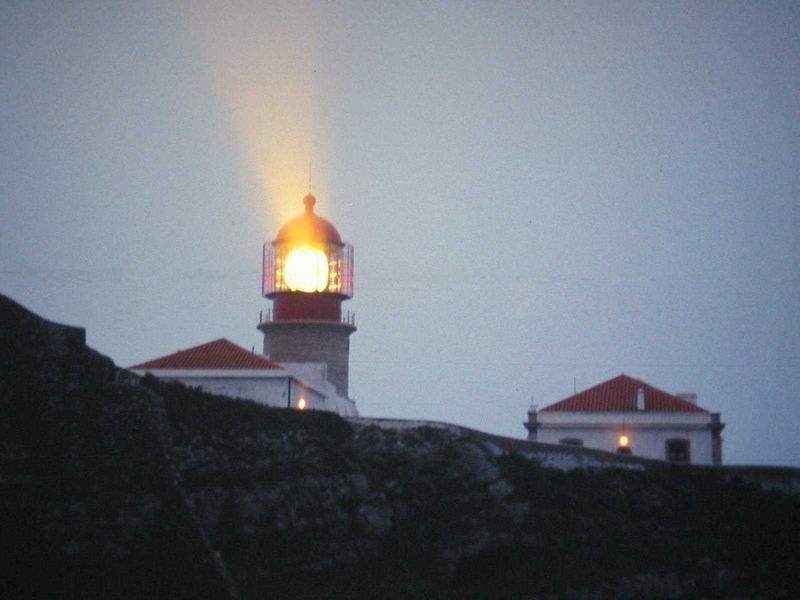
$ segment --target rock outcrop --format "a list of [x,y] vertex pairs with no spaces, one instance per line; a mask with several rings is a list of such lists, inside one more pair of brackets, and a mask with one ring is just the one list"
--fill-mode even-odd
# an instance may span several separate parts
[[0,579],[0,597],[139,598],[143,597],[226,598],[236,594],[190,510],[171,459],[170,435],[162,399],[149,390],[132,384],[132,376],[86,346],[83,329],[55,324],[38,317],[7,298],[0,295],[0,533],[2,540],[0,562],[6,575]]
[[85,346],[83,330],[46,322],[6,298],[0,298],[0,531],[5,578],[0,579],[1,597],[206,598],[418,598],[789,597],[800,584],[796,564],[800,551],[800,500],[789,492],[800,474],[795,470],[669,468],[663,464],[501,438],[449,425],[365,420],[346,421],[332,414],[274,409],[129,374]]

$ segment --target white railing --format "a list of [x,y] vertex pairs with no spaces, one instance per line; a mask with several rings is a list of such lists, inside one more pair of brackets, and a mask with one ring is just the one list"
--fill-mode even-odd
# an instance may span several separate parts
[[[345,310],[340,317],[340,322],[355,327],[355,311]],[[259,324],[266,323],[274,321],[273,316],[272,309],[269,308],[264,310],[259,311]]]

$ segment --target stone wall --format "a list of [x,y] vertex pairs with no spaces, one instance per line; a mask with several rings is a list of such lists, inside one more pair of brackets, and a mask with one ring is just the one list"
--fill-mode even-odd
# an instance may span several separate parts
[[344,397],[348,397],[349,365],[349,337],[355,330],[354,326],[344,323],[316,321],[273,321],[262,323],[259,327],[264,334],[264,354],[270,360],[281,363],[302,362],[318,362],[327,364],[327,380],[334,384],[338,393]]

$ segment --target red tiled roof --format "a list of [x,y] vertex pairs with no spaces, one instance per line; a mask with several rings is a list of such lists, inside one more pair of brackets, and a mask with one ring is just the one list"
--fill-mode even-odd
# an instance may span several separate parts
[[648,412],[709,412],[704,409],[688,401],[658,389],[644,382],[622,374],[614,378],[541,409],[542,411],[583,412],[636,412],[636,399],[638,389],[643,388],[645,397],[644,410]]
[[127,369],[132,370],[169,369],[282,369],[279,365],[270,361],[261,355],[249,351],[223,338],[132,366]]

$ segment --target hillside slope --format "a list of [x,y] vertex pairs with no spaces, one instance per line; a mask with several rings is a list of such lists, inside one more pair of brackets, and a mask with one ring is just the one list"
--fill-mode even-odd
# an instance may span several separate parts
[[762,489],[766,481],[792,484],[800,475],[787,469],[771,475],[715,469],[671,468],[661,464],[537,445],[446,426],[409,426],[366,420],[349,422],[327,413],[300,413],[207,394],[147,377],[139,381],[84,345],[83,331],[46,322],[7,299],[0,298],[0,523],[3,563],[8,571],[0,584],[1,597],[71,597],[416,598],[791,597],[799,585],[800,503],[797,496]]

